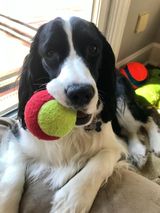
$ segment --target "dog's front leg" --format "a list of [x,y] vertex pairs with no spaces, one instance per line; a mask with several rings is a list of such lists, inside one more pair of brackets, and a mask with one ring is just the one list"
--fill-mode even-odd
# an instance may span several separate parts
[[84,213],[89,212],[97,193],[101,186],[108,178],[112,173],[115,165],[119,158],[120,158],[121,154],[120,150],[116,149],[110,150],[106,150],[104,149],[99,152],[93,157],[89,160],[85,167],[75,176],[63,187],[58,191],[56,193],[53,200],[53,204],[52,209],[50,213]]
[[0,213],[16,213],[18,212],[19,204],[23,190],[23,187],[25,179],[25,169],[24,164],[18,164],[16,165],[12,165],[12,166],[7,168],[4,173],[0,181]]
[[25,171],[26,167],[22,157],[21,152],[18,145],[16,141],[15,142],[15,143],[10,142],[8,149],[5,150],[0,157],[1,157],[0,162],[1,171],[0,174],[0,213],[16,213],[18,212],[19,204],[23,190],[23,187],[25,179]]

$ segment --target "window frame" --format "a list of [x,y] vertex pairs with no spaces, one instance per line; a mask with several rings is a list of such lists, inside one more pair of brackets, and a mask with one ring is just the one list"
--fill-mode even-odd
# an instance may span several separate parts
[[131,3],[131,0],[93,0],[92,19],[92,20],[97,26],[104,35],[112,47],[113,50],[115,55],[116,60],[117,60],[120,49],[121,44],[126,23]]
[[[106,38],[111,45],[115,54],[115,58],[117,59],[119,53],[123,35],[128,14],[131,2],[131,0],[122,0],[124,1],[118,0],[93,0],[93,2],[91,14],[91,21],[96,24],[96,25]],[[15,114],[16,116],[16,111],[14,108],[12,113],[12,111],[5,114],[4,116],[8,116],[12,115],[13,118]]]

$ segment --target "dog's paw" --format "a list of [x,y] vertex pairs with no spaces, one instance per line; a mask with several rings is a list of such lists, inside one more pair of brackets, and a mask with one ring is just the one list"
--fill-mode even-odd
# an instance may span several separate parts
[[148,131],[149,142],[151,151],[158,157],[160,157],[160,125],[159,127],[151,117],[149,121],[146,125],[146,127]]
[[132,164],[140,169],[144,166],[147,160],[148,156],[146,152],[146,148],[143,144],[139,143],[134,144],[130,145],[128,149],[129,149],[129,160]]
[[160,142],[156,142],[158,143],[153,147],[152,147],[151,151],[158,157],[160,157]]
[[63,188],[56,192],[56,193],[53,199],[52,204],[52,208],[50,212],[51,213],[85,213],[89,212],[90,207],[88,204],[88,200],[85,196],[85,194],[82,194],[78,192],[74,192],[74,190],[71,190],[69,191]]
[[160,157],[160,132],[157,132],[157,133],[154,137],[150,139],[150,143],[151,151],[158,157]]
[[159,185],[160,185],[160,177],[158,177],[154,179],[152,180]]
[[129,155],[129,159],[128,157],[129,162],[131,162],[131,164],[140,169],[142,169],[145,164],[146,164],[147,160],[147,155],[143,156],[144,155],[133,154],[135,155]]

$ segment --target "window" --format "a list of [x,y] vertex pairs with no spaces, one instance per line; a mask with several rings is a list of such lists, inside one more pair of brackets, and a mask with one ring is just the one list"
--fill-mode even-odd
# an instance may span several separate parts
[[20,0],[1,0],[0,28],[0,59],[1,57],[0,66],[0,116],[4,115],[9,112],[17,108],[17,104],[18,100],[17,95],[18,81],[19,71],[24,59],[28,52],[30,46],[31,40],[35,33],[37,28],[44,23],[58,16],[66,15],[73,15],[81,17],[88,20],[91,20],[92,9],[93,5],[93,0],[44,0],[40,1],[36,0],[30,0],[26,1]]

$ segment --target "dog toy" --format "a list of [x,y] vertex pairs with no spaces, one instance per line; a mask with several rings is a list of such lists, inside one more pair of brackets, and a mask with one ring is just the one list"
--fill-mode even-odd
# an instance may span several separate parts
[[139,88],[135,91],[138,96],[139,99],[138,99],[141,105],[148,106],[150,105],[156,107],[154,108],[160,109],[160,69],[152,69],[154,70],[150,70],[149,75],[150,73],[148,81],[143,86]]
[[133,88],[135,89],[143,85],[146,80],[147,80],[148,76],[148,71],[143,64],[136,62],[131,62],[129,63],[124,67],[120,69],[121,74],[125,76],[130,82]]
[[33,94],[33,95],[29,100],[26,105],[24,113],[25,122],[28,129],[32,134],[40,139],[49,140],[55,140],[66,135],[74,128],[76,121],[76,112],[70,109],[63,106],[48,93],[47,90],[43,90]]

